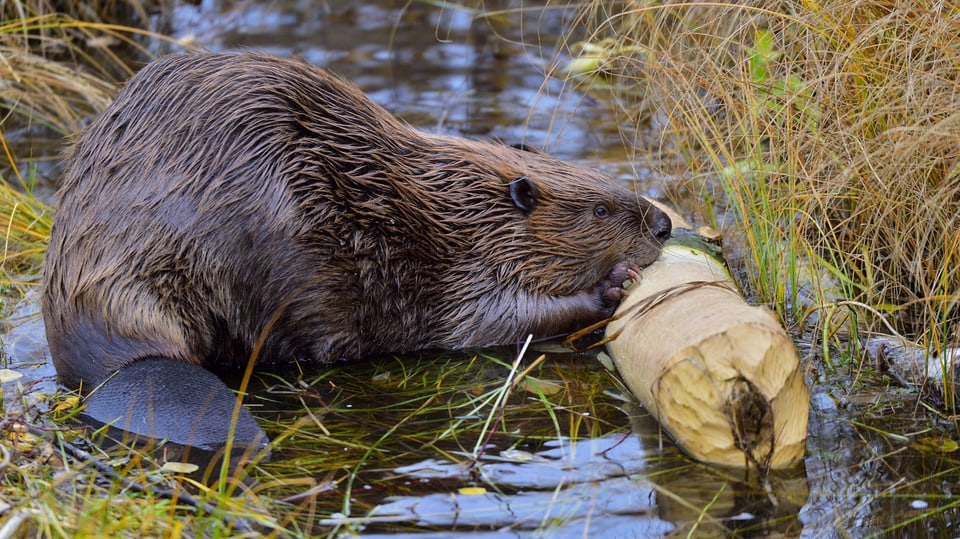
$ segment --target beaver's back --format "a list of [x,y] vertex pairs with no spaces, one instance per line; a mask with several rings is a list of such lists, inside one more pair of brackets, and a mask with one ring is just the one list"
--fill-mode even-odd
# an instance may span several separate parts
[[[352,86],[314,67],[262,55],[199,54],[164,58],[144,67],[71,149],[45,267],[44,313],[51,350],[61,381],[66,385],[95,384],[122,365],[157,356],[198,364],[246,362],[261,334],[268,335],[257,359],[330,361],[382,352],[508,342],[526,331],[563,331],[575,323],[591,323],[610,308],[596,289],[620,261],[651,262],[670,223],[647,203],[597,173],[544,156],[493,144],[419,133],[404,126]],[[598,218],[598,204],[616,212],[617,219]]]

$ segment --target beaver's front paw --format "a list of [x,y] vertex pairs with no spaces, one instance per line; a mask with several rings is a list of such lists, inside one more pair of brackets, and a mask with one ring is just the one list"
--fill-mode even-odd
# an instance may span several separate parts
[[627,293],[623,286],[624,282],[628,279],[636,280],[639,279],[640,268],[636,264],[624,261],[617,264],[603,280],[597,284],[596,288],[601,307],[602,313],[604,318],[611,317],[622,299]]

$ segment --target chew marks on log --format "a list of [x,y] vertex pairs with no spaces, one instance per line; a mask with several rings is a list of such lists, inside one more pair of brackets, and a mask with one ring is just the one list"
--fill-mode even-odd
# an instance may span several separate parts
[[677,236],[668,243],[658,261],[643,270],[640,281],[633,285],[607,329],[607,346],[626,385],[686,453],[701,461],[723,465],[755,467],[761,470],[789,467],[804,456],[810,399],[795,346],[774,314],[765,308],[751,306],[744,300],[722,262],[711,253],[714,248],[700,237],[675,231]]

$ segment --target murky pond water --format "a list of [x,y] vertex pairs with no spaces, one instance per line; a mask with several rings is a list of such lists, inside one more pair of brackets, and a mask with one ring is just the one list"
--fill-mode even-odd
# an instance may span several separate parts
[[[955,455],[915,441],[955,435],[957,427],[947,418],[941,424],[917,426],[910,420],[914,397],[870,390],[873,403],[841,389],[849,380],[819,382],[814,392],[806,465],[772,477],[769,492],[741,472],[703,466],[687,459],[660,433],[656,421],[626,397],[616,380],[590,355],[551,354],[528,377],[546,385],[515,387],[501,418],[490,418],[490,395],[509,377],[512,349],[483,355],[413,356],[319,371],[258,375],[248,404],[277,444],[271,461],[260,466],[258,480],[302,474],[322,486],[295,524],[301,531],[353,530],[369,536],[404,533],[447,538],[452,533],[488,537],[604,537],[805,535],[811,537],[960,535],[957,491],[960,474]],[[555,156],[604,169],[645,195],[658,197],[672,180],[658,173],[641,133],[626,143],[610,107],[544,75],[552,68],[558,34],[569,23],[572,12],[552,3],[548,9],[526,2],[486,2],[487,11],[510,8],[497,16],[477,18],[476,13],[435,2],[263,1],[232,3],[208,2],[176,9],[171,23],[177,36],[189,35],[213,50],[253,49],[302,58],[351,78],[384,107],[422,129],[544,147]],[[35,303],[27,303],[4,342],[15,367],[52,385]],[[276,496],[292,496],[307,486],[278,486]],[[902,439],[882,434],[885,430],[911,436]]]

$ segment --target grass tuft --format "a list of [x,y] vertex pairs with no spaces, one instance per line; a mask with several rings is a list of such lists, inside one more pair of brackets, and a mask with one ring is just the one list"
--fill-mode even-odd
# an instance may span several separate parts
[[[0,224],[3,228],[3,241],[0,253],[0,288],[3,296],[13,299],[21,297],[26,293],[27,287],[34,286],[38,283],[38,274],[46,248],[52,222],[52,210],[45,204],[33,197],[31,185],[21,178],[19,189],[0,180]],[[14,301],[6,302],[3,315],[10,315],[8,311]],[[5,140],[0,132],[0,141],[6,149]]]
[[697,198],[701,217],[733,239],[731,256],[746,277],[744,282],[760,301],[772,304],[788,319],[796,321],[812,301],[813,308],[844,298],[870,307],[857,313],[868,329],[878,328],[878,316],[938,352],[955,340],[960,294],[960,122],[960,43],[956,7],[930,2],[895,4],[875,1],[680,3],[634,0],[612,13],[604,2],[590,2],[580,15],[593,33],[572,52],[593,56],[572,71],[583,87],[616,103],[639,131],[651,133],[661,157],[677,156],[674,173]]
[[146,30],[115,24],[110,20],[123,14],[147,21],[147,6],[140,1],[117,2],[67,3],[74,15],[91,17],[85,21],[55,10],[54,2],[20,0],[0,5],[0,89],[0,158],[5,164],[0,170],[0,231],[3,235],[0,263],[0,290],[6,315],[28,287],[38,285],[38,275],[52,220],[52,208],[34,196],[37,163],[57,158],[8,145],[8,137],[20,140],[34,136],[69,137],[78,132],[86,121],[110,103],[121,80],[133,73],[117,51],[123,49],[126,56],[146,53],[137,38],[164,39]]

